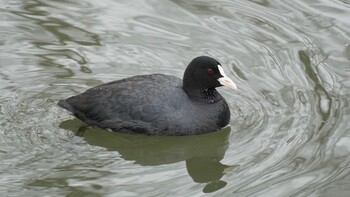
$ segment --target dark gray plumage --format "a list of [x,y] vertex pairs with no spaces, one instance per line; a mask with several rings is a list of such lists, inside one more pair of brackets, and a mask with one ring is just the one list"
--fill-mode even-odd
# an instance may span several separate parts
[[236,89],[234,83],[224,74],[219,62],[212,58],[204,56],[196,58],[190,63],[185,72],[183,80],[173,76],[161,74],[143,75],[136,76],[100,85],[92,88],[79,95],[68,98],[69,99],[59,101],[58,105],[70,111],[78,118],[90,125],[122,132],[133,132],[154,135],[187,135],[202,134],[215,131],[227,125],[230,119],[230,110],[224,98],[217,92],[215,88],[223,85]]

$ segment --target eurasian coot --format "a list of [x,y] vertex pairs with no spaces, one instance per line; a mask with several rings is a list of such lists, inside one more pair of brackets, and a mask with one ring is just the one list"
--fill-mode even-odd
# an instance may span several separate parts
[[89,89],[83,93],[58,102],[58,105],[73,113],[77,117],[89,125],[121,132],[130,132],[154,135],[188,135],[201,134],[213,132],[227,125],[230,119],[230,110],[225,100],[215,88],[223,85],[235,90],[237,89],[235,83],[226,76],[220,63],[211,57],[201,56],[192,60],[186,69],[182,80],[174,76],[162,74],[141,75],[107,83]]

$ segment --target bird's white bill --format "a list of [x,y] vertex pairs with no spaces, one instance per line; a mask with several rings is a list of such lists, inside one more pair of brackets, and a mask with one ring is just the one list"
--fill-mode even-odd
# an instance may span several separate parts
[[227,76],[224,72],[224,71],[221,65],[218,65],[218,67],[220,74],[224,77],[218,78],[218,82],[219,81],[221,85],[228,87],[234,90],[237,90],[237,87],[235,83],[229,78]]

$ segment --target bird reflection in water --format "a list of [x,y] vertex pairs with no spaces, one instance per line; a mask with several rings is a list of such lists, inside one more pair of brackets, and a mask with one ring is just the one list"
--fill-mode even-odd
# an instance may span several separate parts
[[228,141],[230,133],[230,128],[228,127],[220,131],[203,135],[185,136],[157,136],[135,135],[126,134],[115,132],[109,132],[105,130],[83,126],[81,121],[77,119],[67,120],[61,123],[60,127],[64,129],[70,130],[79,136],[84,138],[89,145],[94,145],[104,147],[109,150],[118,152],[124,160],[134,161],[134,163],[143,166],[154,166],[168,164],[185,161],[188,174],[190,175],[194,182],[207,184],[203,187],[203,192],[208,193],[216,191],[226,186],[227,183],[221,179],[226,172],[235,170],[239,165],[228,166],[221,163],[228,146]]

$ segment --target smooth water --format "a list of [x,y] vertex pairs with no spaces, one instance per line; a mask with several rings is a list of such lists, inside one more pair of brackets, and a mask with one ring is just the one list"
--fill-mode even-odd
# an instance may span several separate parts
[[[181,0],[166,1],[140,0],[69,1],[65,0],[11,0],[0,3],[0,196],[318,196],[346,197],[350,192],[350,3],[346,0],[317,0],[313,1],[265,0],[238,1],[220,0],[215,1]],[[99,84],[139,74],[164,73],[181,77],[189,61],[199,55],[208,55],[217,59],[223,64],[227,74],[237,83],[239,91],[232,91],[223,87],[219,89],[229,103],[232,115],[230,127],[218,132],[199,136],[167,137],[136,136],[110,132],[99,129],[88,129],[81,138],[75,134],[82,123],[67,112],[56,105],[58,100],[80,93],[89,88]]]

